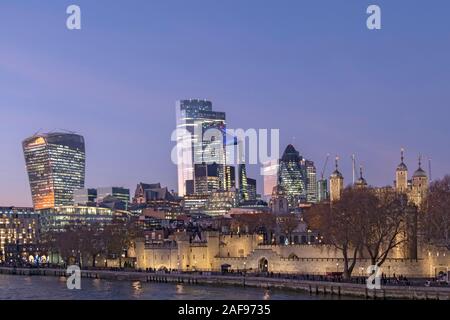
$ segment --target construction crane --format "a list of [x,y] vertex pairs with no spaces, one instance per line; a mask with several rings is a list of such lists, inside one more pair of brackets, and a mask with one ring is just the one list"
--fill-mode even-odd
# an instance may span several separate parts
[[326,157],[326,158],[321,174],[321,180],[325,180],[324,179],[325,170],[326,170],[330,155],[329,152]]

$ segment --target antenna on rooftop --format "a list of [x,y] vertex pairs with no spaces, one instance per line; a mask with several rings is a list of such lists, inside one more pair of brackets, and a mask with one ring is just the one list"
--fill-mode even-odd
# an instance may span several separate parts
[[353,184],[355,184],[356,174],[355,169],[356,171],[356,158],[355,154],[352,154],[352,158],[351,156],[352,162],[352,180]]
[[430,183],[432,180],[432,168],[431,161],[432,161],[430,157],[428,158],[428,162],[429,178]]

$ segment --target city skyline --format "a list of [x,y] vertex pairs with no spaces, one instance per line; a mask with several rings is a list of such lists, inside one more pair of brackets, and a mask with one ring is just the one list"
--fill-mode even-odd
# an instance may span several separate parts
[[[78,1],[85,18],[80,34],[70,33],[64,28],[65,4],[4,4],[1,12],[12,12],[0,19],[9,26],[0,30],[4,48],[0,54],[1,114],[4,124],[0,130],[0,143],[6,155],[1,161],[0,180],[9,182],[0,186],[0,205],[31,206],[31,198],[20,142],[33,133],[64,129],[78,132],[86,138],[86,186],[123,186],[131,189],[139,182],[160,182],[176,190],[177,170],[169,157],[175,143],[170,141],[175,121],[175,101],[187,98],[205,98],[212,101],[215,109],[227,113],[227,126],[231,128],[281,128],[281,150],[291,142],[302,156],[314,161],[319,173],[327,153],[340,155],[340,169],[347,184],[351,182],[351,154],[356,153],[358,165],[363,163],[365,180],[372,185],[392,185],[401,147],[406,147],[406,161],[409,169],[416,170],[418,154],[424,155],[424,169],[428,171],[427,158],[432,157],[434,179],[449,172],[450,151],[445,148],[449,135],[447,127],[450,75],[446,60],[450,52],[450,43],[444,22],[447,3],[422,10],[421,1],[408,2],[408,15],[403,9],[405,2],[380,1],[385,24],[378,34],[368,32],[364,24],[366,3],[351,1],[337,5],[324,0],[317,4],[301,4],[290,2],[285,8],[271,2],[265,7],[249,3],[212,4],[202,1],[186,4],[174,2],[190,15],[176,14],[164,3],[145,4],[122,11],[118,24],[112,16],[124,8],[116,4],[106,9],[101,4]],[[257,167],[247,167],[248,177],[258,178],[258,193],[262,192],[262,181]],[[193,43],[204,44],[209,51],[202,47],[177,53],[175,47],[186,47]],[[421,21],[420,27],[410,28],[410,21]],[[326,176],[334,169],[329,164]],[[267,22],[274,28],[264,28]],[[146,26],[147,17],[152,26]]]

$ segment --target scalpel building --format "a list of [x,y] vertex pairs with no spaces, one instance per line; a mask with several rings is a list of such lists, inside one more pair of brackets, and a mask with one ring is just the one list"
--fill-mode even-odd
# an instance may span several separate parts
[[46,134],[37,134],[23,141],[22,145],[28,174],[34,208],[36,210],[46,209],[73,204],[73,194],[75,190],[84,188],[85,180],[85,147],[84,138],[80,135],[69,133],[48,133]]

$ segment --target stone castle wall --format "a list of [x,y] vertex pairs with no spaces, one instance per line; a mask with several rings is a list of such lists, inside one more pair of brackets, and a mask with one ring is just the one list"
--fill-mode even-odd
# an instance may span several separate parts
[[[138,242],[136,248],[137,267],[143,269],[149,268],[158,269],[165,268],[186,271],[195,270],[216,271],[221,270],[222,266],[227,265],[234,270],[248,270],[257,271],[261,269],[261,265],[267,263],[268,272],[282,273],[325,274],[335,272],[342,272],[344,263],[341,252],[332,246],[322,245],[280,245],[274,246],[258,245],[262,240],[258,235],[220,236],[216,233],[208,233],[205,237],[206,241],[201,243],[191,243],[185,239],[179,241],[174,245],[167,246],[162,245],[150,246],[145,247],[142,242]],[[431,277],[440,271],[447,271],[450,267],[450,251],[428,247],[421,247],[418,259],[389,258],[382,266],[382,272],[389,276],[394,274],[408,276],[422,276]],[[355,267],[353,275],[365,275],[365,271],[371,264],[370,260],[359,258]]]

